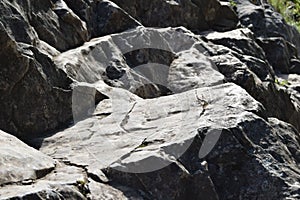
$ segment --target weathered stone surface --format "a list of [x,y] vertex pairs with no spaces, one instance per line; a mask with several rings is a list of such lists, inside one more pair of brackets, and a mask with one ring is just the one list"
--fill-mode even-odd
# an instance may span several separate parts
[[262,39],[258,39],[258,44],[263,48],[269,62],[277,73],[288,73],[290,72],[290,68],[292,68],[292,59],[296,59],[297,57],[297,51],[294,45],[293,45],[282,38],[281,37],[277,38],[268,37],[270,38]]
[[[2,1],[0,9],[1,15],[0,29],[1,35],[0,92],[1,96],[0,107],[0,125],[1,129],[6,131],[26,140],[29,136],[40,134],[66,124],[66,123],[72,119],[71,100],[71,81],[63,71],[56,68],[52,60],[53,56],[57,56],[60,53],[54,48],[49,45],[50,44],[59,49],[64,50],[81,44],[88,38],[84,36],[86,34],[85,25],[74,14],[71,10],[66,7],[63,1],[57,1],[55,5],[50,1],[43,1],[43,3],[27,1]],[[65,13],[59,12],[65,9]],[[39,38],[46,41],[39,40]]]
[[[258,198],[262,199],[266,198],[268,199],[294,197],[295,199],[299,197],[299,186],[297,182],[299,175],[297,156],[293,155],[286,148],[286,143],[289,139],[289,145],[294,146],[294,144],[299,145],[298,141],[299,134],[291,127],[282,132],[282,129],[273,129],[273,121],[270,125],[265,121],[254,116],[243,116],[247,118],[247,122],[241,123],[236,127],[228,130],[223,133],[218,143],[213,150],[207,157],[207,161],[209,165],[211,176],[217,191],[223,195],[222,199],[235,199],[239,198],[246,199]],[[277,188],[286,188],[284,193],[278,192]],[[287,126],[277,120],[276,123]],[[260,194],[255,192],[260,190]],[[287,138],[285,134],[289,135]]]
[[117,4],[125,10],[132,16],[142,23],[144,26],[153,27],[170,27],[183,26],[191,30],[196,31],[201,31],[206,30],[212,28],[222,31],[235,28],[237,23],[237,17],[231,8],[227,5],[221,5],[219,1],[215,0],[195,0],[191,1],[185,0],[180,1],[172,0],[171,1],[167,0],[146,0],[142,2],[134,0],[133,1],[117,0],[112,0]]
[[[246,0],[239,0],[237,6],[237,10],[238,16],[242,25],[251,29],[255,33],[256,37],[261,37],[265,38],[272,37],[281,37],[289,42],[294,45],[299,49],[300,47],[300,38],[299,33],[296,28],[289,25],[285,22],[283,18],[279,13],[275,12],[271,5],[263,1],[262,6],[260,1],[257,6],[250,1]],[[299,56],[299,51],[298,54]]]
[[263,60],[265,60],[265,54],[263,50],[261,48],[255,41],[253,34],[248,28],[240,28],[242,29],[237,29],[230,31],[220,33],[218,32],[211,32],[206,35],[206,38],[216,44],[225,46],[229,48],[239,54],[245,56],[250,56]]
[[[259,47],[255,41],[253,41],[253,35],[249,29],[241,29],[222,33],[206,33],[205,37],[217,45],[212,45],[209,43],[201,43],[200,47],[206,49],[206,54],[211,55],[210,57],[217,66],[221,73],[225,75],[227,81],[233,82],[243,87],[256,99],[263,104],[266,109],[264,115],[271,117],[275,117],[292,124],[299,130],[300,125],[299,123],[300,115],[298,107],[299,107],[299,100],[295,101],[294,94],[278,83],[276,83],[277,78],[272,66],[270,66],[266,58],[268,56],[263,49]],[[289,59],[281,53],[280,55],[284,58]],[[284,108],[284,113],[281,109]]]
[[291,72],[289,73],[293,73],[300,74],[300,60],[298,59],[291,59],[291,66],[289,71]]
[[20,183],[27,180],[34,180],[42,177],[46,175],[54,169],[55,165],[55,161],[51,158],[32,148],[28,146],[14,137],[0,130],[0,144],[1,142],[0,151],[0,185],[2,186],[7,184]]
[[91,179],[88,185],[89,185],[90,193],[88,197],[93,200],[128,200],[126,199],[141,200],[148,199],[148,198],[145,194],[141,194],[141,192],[132,189],[125,186],[119,186],[115,185],[114,187],[104,184],[96,182],[92,180]]
[[48,199],[86,199],[81,193],[76,190],[74,186],[60,185],[35,184],[37,185],[21,186],[16,185],[14,186],[9,186],[1,188],[0,197],[4,200],[20,199],[24,200],[29,199],[35,199],[39,200]]

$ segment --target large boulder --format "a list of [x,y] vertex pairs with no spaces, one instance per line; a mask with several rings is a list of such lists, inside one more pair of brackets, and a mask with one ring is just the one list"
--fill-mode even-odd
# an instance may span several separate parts
[[[85,181],[88,182],[84,169],[77,167],[71,166],[67,166],[62,163],[57,162],[54,170],[47,174],[47,176],[36,179],[28,179],[19,184],[8,184],[2,187],[0,193],[0,197],[5,200],[12,199],[36,199],[40,200],[45,199],[86,199],[88,189],[85,185]],[[19,164],[15,165],[19,167]]]
[[0,107],[0,128],[23,139],[30,139],[30,135],[45,134],[45,132],[50,131],[61,126],[65,126],[72,119],[71,104],[71,81],[63,71],[56,68],[52,60],[52,56],[56,56],[60,53],[54,48],[61,50],[65,50],[79,45],[88,39],[85,23],[80,20],[65,4],[63,1],[53,1],[48,0],[43,2],[33,1],[1,1],[0,11],[1,15],[0,27],[1,41],[1,49],[0,56],[2,61],[0,65],[0,94],[1,98]]
[[167,28],[157,29],[153,28],[137,27],[139,28],[122,33],[95,39],[78,48],[62,53],[54,59],[56,66],[62,69],[74,79],[78,81],[92,83],[102,80],[111,86],[117,87],[121,87],[144,98],[151,98],[181,92],[200,87],[217,85],[223,82],[224,76],[218,72],[216,65],[203,54],[204,49],[198,48],[194,48],[193,45],[202,40],[183,27],[177,28]]
[[299,33],[295,27],[288,25],[281,15],[277,12],[276,12],[272,6],[264,1],[257,1],[257,4],[254,4],[253,1],[245,0],[238,0],[237,7],[237,13],[240,21],[242,25],[251,29],[255,33],[256,37],[268,38],[269,37],[281,37],[289,42],[294,45],[299,49],[300,47],[300,42]]
[[[264,1],[171,0],[134,1],[116,0],[79,0],[11,1],[5,0],[0,3],[0,122],[0,128],[20,138],[41,151],[35,150],[7,133],[0,132],[0,174],[0,199],[286,199],[299,199],[300,100],[299,55],[299,34],[295,29],[287,25],[278,13]],[[296,73],[284,75],[280,73]]]
[[[78,166],[85,166],[95,180],[101,181],[118,188],[125,186],[140,191],[148,197],[159,199],[218,199],[253,198],[259,194],[261,198],[273,198],[297,195],[298,187],[288,187],[300,177],[298,173],[289,168],[297,169],[298,157],[298,132],[290,126],[277,120],[271,120],[270,124],[264,119],[262,106],[241,88],[233,84],[223,84],[211,87],[205,87],[169,96],[152,99],[141,99],[129,93],[125,90],[106,86],[98,81],[95,86],[99,91],[109,97],[98,105],[92,117],[79,122],[74,126],[41,141],[41,151],[57,159],[63,159]],[[288,140],[281,138],[280,134],[288,134]],[[292,153],[284,147],[288,145]],[[272,127],[281,126],[281,130]],[[273,145],[278,145],[274,150]]]

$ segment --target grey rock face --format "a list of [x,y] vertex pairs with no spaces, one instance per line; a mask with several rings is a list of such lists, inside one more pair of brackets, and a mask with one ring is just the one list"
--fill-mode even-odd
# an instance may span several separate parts
[[[92,19],[85,19],[92,24],[87,24],[76,15],[67,5],[64,1],[51,1],[49,0],[40,2],[27,0],[29,1],[2,1],[0,9],[1,19],[0,23],[1,37],[1,42],[0,87],[1,100],[0,105],[1,110],[0,117],[0,128],[6,131],[24,139],[30,135],[44,134],[57,128],[63,127],[72,120],[72,89],[71,85],[72,81],[64,72],[56,67],[53,63],[53,58],[60,53],[56,50],[64,51],[82,44],[93,36],[106,34],[132,27],[128,20],[123,21],[123,28],[119,29],[113,29],[112,27],[119,28],[119,26],[111,25],[112,21],[118,21],[121,17],[126,17],[132,21],[131,25],[139,23],[130,17],[114,4],[107,2],[103,2],[99,5],[95,2],[99,8],[93,8]],[[123,15],[117,16],[115,13],[112,18],[104,15],[105,6],[109,7],[117,13],[123,13]],[[102,9],[102,24],[107,27],[107,32],[101,27],[96,27],[99,23],[92,20],[100,17],[97,9]]]
[[258,44],[263,48],[269,62],[273,67],[276,72],[288,74],[290,71],[292,59],[296,59],[297,51],[294,45],[293,45],[282,38],[281,37],[275,38],[270,37],[265,39],[258,40]]
[[81,0],[11,1],[3,0],[0,4],[0,129],[18,137],[38,150],[28,146],[13,136],[0,131],[0,199],[194,199],[299,199],[300,189],[299,151],[300,147],[300,95],[299,60],[300,44],[299,33],[285,22],[265,1],[239,0],[235,6],[231,1],[183,0],[126,1],[122,0]]
[[23,181],[23,185],[13,185],[9,184],[2,187],[0,195],[1,199],[63,199],[86,199],[85,193],[81,183],[85,181],[86,177],[85,178],[84,170],[76,167],[70,167],[60,163],[57,163],[54,170],[48,173],[47,176],[37,179],[32,179],[30,183],[30,181]]
[[[78,33],[70,28],[75,26],[74,21],[69,21],[69,26],[62,23],[52,9],[52,4],[49,0],[40,5],[37,1],[31,5],[30,1],[14,2],[2,1],[0,10],[1,14],[1,51],[0,56],[2,60],[0,66],[1,87],[0,91],[1,95],[1,101],[0,105],[1,111],[0,123],[2,129],[20,137],[31,135],[54,129],[72,118],[71,113],[71,90],[70,86],[71,80],[60,70],[53,65],[52,57],[57,55],[59,52],[44,42],[38,39],[45,37],[47,42],[57,48],[62,49],[73,47],[84,41],[75,36]],[[50,31],[53,37],[42,31],[44,30]],[[61,25],[60,28],[56,28],[57,23]],[[44,20],[37,19],[33,17],[39,17]],[[66,35],[76,34],[71,37]],[[46,21],[49,17],[52,21]],[[71,42],[68,38],[73,38]],[[35,12],[40,12],[36,15],[35,16]]]
[[258,37],[282,37],[289,42],[293,44],[299,49],[299,34],[296,29],[296,28],[289,25],[285,22],[283,18],[279,13],[275,12],[273,8],[267,3],[265,1],[257,2],[257,5],[256,5],[250,1],[244,0],[239,0],[237,6],[237,12],[242,25],[249,27],[256,35]]
[[[270,119],[271,123],[270,125],[264,120],[254,117],[245,123],[224,133],[219,141],[220,148],[216,146],[212,152],[208,155],[207,160],[210,166],[212,179],[215,184],[216,190],[227,197],[223,199],[237,199],[235,198],[251,199],[254,195],[260,199],[286,198],[292,196],[298,199],[299,188],[292,186],[299,178],[298,165],[290,163],[296,163],[297,156],[293,156],[286,148],[286,138],[290,138],[293,134],[295,136],[292,126],[283,131],[279,129],[274,129],[273,126],[287,126],[278,120],[274,123],[273,119]],[[294,169],[288,172],[295,175],[288,175],[288,179],[284,177],[286,167]],[[277,188],[287,188],[285,193],[278,192]],[[259,194],[255,194],[258,190],[261,192]],[[229,163],[225,161],[231,158]],[[231,134],[233,140],[229,139]],[[281,173],[283,176],[276,176]],[[231,174],[225,177],[225,174]],[[216,156],[221,154],[223,156]],[[228,155],[226,152],[230,152]],[[243,161],[240,159],[246,159]]]

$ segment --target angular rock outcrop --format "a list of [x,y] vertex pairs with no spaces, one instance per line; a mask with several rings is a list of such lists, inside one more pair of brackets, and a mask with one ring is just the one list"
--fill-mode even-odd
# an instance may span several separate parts
[[13,185],[9,184],[1,187],[1,191],[0,198],[3,199],[62,199],[60,198],[69,199],[86,199],[85,192],[86,194],[87,189],[85,189],[84,182],[86,178],[85,175],[84,170],[76,167],[68,167],[58,163],[56,166],[55,170],[48,174],[44,178],[26,181],[23,182],[23,185]]
[[0,10],[2,18],[1,22],[3,23],[7,30],[12,31],[12,35],[17,42],[31,43],[37,40],[37,36],[42,40],[48,43],[52,46],[60,50],[65,50],[79,45],[88,39],[88,37],[85,23],[80,20],[79,17],[74,14],[72,10],[67,7],[64,1],[53,1],[49,0],[43,1],[33,1],[27,0],[25,1],[16,1],[12,2],[8,1],[1,1],[1,10]]
[[[63,45],[66,49],[80,44],[75,41],[65,44],[68,32],[56,33],[55,21],[51,21],[42,25],[31,26],[35,21],[29,14],[34,15],[34,11],[38,12],[42,10],[39,14],[44,21],[37,20],[39,24],[47,21],[47,14],[54,15],[54,11],[51,10],[52,3],[48,1],[38,6],[38,3],[32,5],[30,1],[16,2],[2,1],[0,10],[1,14],[0,33],[1,31],[1,50],[0,54],[1,60],[0,68],[1,86],[0,90],[1,96],[0,106],[1,110],[0,117],[0,128],[19,137],[32,135],[56,128],[72,118],[70,102],[71,96],[70,79],[60,70],[53,65],[52,57],[60,53],[48,44],[38,39],[38,34],[47,37],[47,42],[58,48],[56,44]],[[36,28],[50,31],[55,39],[55,41],[51,42],[51,37],[45,33],[40,33]],[[63,26],[68,30],[71,35],[77,31],[72,31],[68,26]],[[75,26],[71,20],[70,26]],[[64,39],[59,38],[62,34]]]
[[[29,1],[2,1],[0,9],[1,18],[0,25],[1,38],[0,67],[0,125],[1,129],[6,131],[26,140],[28,138],[66,126],[72,119],[72,80],[61,70],[54,65],[53,58],[63,51],[82,45],[86,41],[90,39],[90,36],[107,34],[128,29],[132,27],[125,19],[122,29],[109,29],[111,23],[120,19],[118,16],[110,18],[103,14],[107,5],[113,9],[119,9],[119,12],[124,12],[116,6],[108,2],[103,2],[99,5],[93,11],[92,19],[87,22],[94,22],[88,25],[75,14],[67,5],[64,1],[51,1],[49,0],[41,2],[28,0]],[[101,9],[103,25],[107,26],[107,31],[104,31],[103,27],[96,27],[99,23],[93,20],[100,18],[97,9]],[[132,25],[138,23],[130,17],[123,13],[123,15],[132,21]],[[100,28],[103,33],[98,33]]]

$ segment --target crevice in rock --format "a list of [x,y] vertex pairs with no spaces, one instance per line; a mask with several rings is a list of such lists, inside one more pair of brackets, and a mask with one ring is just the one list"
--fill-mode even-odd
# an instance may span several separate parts
[[58,159],[58,160],[62,160],[60,161],[69,166],[72,166],[83,169],[85,171],[87,171],[86,167],[88,166],[86,165],[82,165],[75,163],[74,163],[69,160]]
[[205,113],[207,105],[208,107],[208,102],[202,97],[201,99],[198,95],[198,93],[196,89],[195,92],[195,96],[197,100],[197,103],[202,106],[202,110],[200,114],[199,113],[199,118],[203,116]]
[[129,117],[130,114],[133,110],[137,103],[138,102],[134,102],[132,106],[129,111],[128,111],[123,119],[120,124],[120,126],[125,132],[129,132],[128,131],[125,127],[125,126],[128,122],[130,115]]

